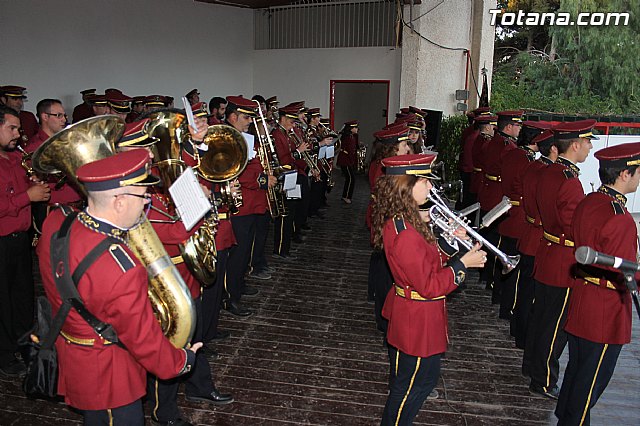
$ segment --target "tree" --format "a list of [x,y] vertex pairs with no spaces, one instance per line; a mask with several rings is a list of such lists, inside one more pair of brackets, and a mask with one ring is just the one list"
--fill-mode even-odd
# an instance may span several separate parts
[[[508,108],[523,107],[570,113],[581,112],[595,114],[620,113],[640,113],[640,99],[636,78],[640,68],[640,2],[628,0],[560,0],[558,12],[570,12],[572,20],[576,21],[579,13],[603,13],[591,17],[606,19],[606,12],[628,12],[630,16],[628,25],[613,25],[613,20],[607,25],[580,26],[576,25],[511,28],[497,29],[497,46],[510,46],[511,54],[496,55],[497,62],[494,67],[492,104]],[[543,7],[553,7],[553,1],[538,5],[536,1],[510,0],[506,6],[508,10],[514,11],[521,7],[526,11],[541,11]],[[526,42],[527,49],[520,49],[524,38],[533,40],[533,44]],[[531,36],[533,30],[546,32],[546,37],[538,35]],[[535,41],[546,40],[544,45]]]

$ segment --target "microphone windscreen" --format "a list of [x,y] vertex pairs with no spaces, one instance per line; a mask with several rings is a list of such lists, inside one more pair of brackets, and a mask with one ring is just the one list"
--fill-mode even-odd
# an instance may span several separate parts
[[587,246],[581,246],[576,249],[575,256],[576,261],[579,263],[588,265],[589,264],[593,264],[596,258],[596,251]]

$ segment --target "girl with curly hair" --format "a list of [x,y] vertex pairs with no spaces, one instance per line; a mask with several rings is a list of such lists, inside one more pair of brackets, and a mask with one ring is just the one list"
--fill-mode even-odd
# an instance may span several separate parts
[[[427,397],[437,384],[440,372],[440,359],[447,346],[447,322],[445,302],[446,295],[457,289],[465,279],[467,268],[483,267],[487,254],[477,245],[465,254],[459,254],[456,247],[449,246],[443,239],[437,240],[424,217],[420,215],[419,206],[426,203],[432,186],[430,180],[438,178],[431,173],[431,165],[436,155],[415,154],[388,158],[382,161],[387,173],[378,180],[372,226],[374,247],[383,249],[395,282],[386,297],[382,314],[388,321],[387,339],[390,364],[389,396],[386,402],[381,425],[410,425]],[[450,257],[447,262],[443,264],[443,253]]]

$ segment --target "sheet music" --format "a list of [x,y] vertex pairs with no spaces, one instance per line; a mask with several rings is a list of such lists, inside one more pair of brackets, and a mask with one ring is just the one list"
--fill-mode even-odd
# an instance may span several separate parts
[[200,185],[192,167],[187,167],[180,177],[169,188],[169,192],[175,205],[177,211],[187,231],[191,230],[211,209],[211,204]]
[[332,144],[332,146],[328,146],[326,152],[326,158],[333,158],[335,154],[335,148]]
[[244,138],[247,145],[248,159],[248,161],[252,160],[256,155],[257,154],[255,150],[254,139],[254,135],[248,133],[242,132],[242,134]]
[[195,120],[191,106],[189,102],[186,97],[182,96],[182,100],[187,118],[188,120],[188,124],[195,129],[196,132],[198,132],[198,129],[195,123]]
[[286,191],[294,189],[296,187],[297,177],[297,171],[292,171],[290,172],[284,173],[284,178],[283,189]]
[[297,184],[294,189],[288,190],[286,191],[287,198],[292,199],[300,199],[301,197],[301,185]]
[[327,147],[328,146],[323,146],[319,148],[318,159],[322,159],[326,157]]

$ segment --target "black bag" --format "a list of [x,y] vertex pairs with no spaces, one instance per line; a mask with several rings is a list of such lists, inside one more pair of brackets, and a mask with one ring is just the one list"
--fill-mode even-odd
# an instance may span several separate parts
[[58,373],[57,368],[57,355],[54,342],[71,307],[68,303],[63,304],[52,324],[51,305],[45,296],[39,296],[36,302],[36,323],[32,329],[20,339],[20,344],[28,347],[28,358],[27,371],[23,383],[23,390],[28,396],[37,397],[52,397],[56,395]]
[[[63,302],[55,318],[51,319],[51,306],[47,298],[43,296],[37,298],[37,314],[35,326],[20,339],[20,343],[29,347],[29,351],[26,374],[23,384],[24,393],[32,397],[54,397],[57,393],[58,363],[55,342],[72,307],[93,327],[97,334],[114,343],[119,343],[115,331],[110,325],[100,321],[86,310],[77,291],[77,284],[84,273],[105,250],[115,241],[110,236],[100,242],[79,264],[73,274],[63,272],[69,270],[68,260],[69,238],[69,231],[77,212],[67,215],[59,231],[53,234],[51,241],[51,265],[57,288]],[[61,261],[63,268],[56,268]],[[63,271],[61,276],[56,271]]]

